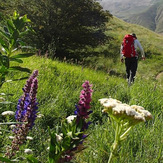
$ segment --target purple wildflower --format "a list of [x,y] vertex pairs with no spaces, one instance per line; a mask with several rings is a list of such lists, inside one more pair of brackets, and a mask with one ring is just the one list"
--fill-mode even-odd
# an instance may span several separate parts
[[76,121],[77,125],[81,122],[82,122],[82,126],[78,125],[81,127],[81,131],[83,131],[83,134],[81,136],[81,141],[77,142],[79,143],[75,145],[77,146],[65,152],[65,154],[63,158],[60,158],[59,163],[70,161],[73,157],[75,153],[75,151],[79,151],[84,149],[83,142],[88,135],[84,134],[84,131],[89,128],[88,127],[91,122],[86,122],[86,118],[87,119],[89,118],[89,114],[93,112],[90,110],[89,109],[91,108],[90,105],[93,90],[91,89],[92,85],[89,84],[89,81],[85,81],[82,85],[83,89],[80,94],[80,98],[78,103],[79,104],[75,105],[76,109],[74,112],[77,116],[77,120]]
[[35,101],[37,100],[36,97],[38,85],[37,76],[38,76],[38,72],[36,69],[27,81],[26,84],[23,89],[24,94],[23,95],[18,101],[17,109],[16,113],[15,118],[17,122],[25,122],[22,124],[17,124],[15,129],[13,131],[15,134],[14,140],[12,142],[11,152],[9,152],[5,155],[8,155],[10,158],[15,155],[14,151],[17,150],[15,151],[19,150],[19,145],[23,144],[29,131],[29,129],[32,129],[35,120],[37,116],[36,115],[38,107],[38,103]]
[[93,112],[92,111],[88,111],[90,108],[90,103],[92,99],[91,98],[93,90],[91,89],[92,85],[89,84],[89,81],[85,81],[82,86],[83,88],[83,89],[80,94],[80,99],[78,103],[78,105],[76,105],[76,109],[75,113],[79,119],[79,117],[82,118],[87,119],[89,114]]

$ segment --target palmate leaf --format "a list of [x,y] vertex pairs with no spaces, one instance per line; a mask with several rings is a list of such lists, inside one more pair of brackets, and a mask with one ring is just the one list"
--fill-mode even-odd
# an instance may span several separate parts
[[19,58],[25,58],[30,57],[36,54],[34,53],[21,53],[23,54],[18,54],[11,57],[10,56],[10,60],[12,57],[12,59]]
[[27,68],[23,68],[19,66],[13,66],[9,68],[9,72],[10,71],[12,70],[13,72],[13,70],[16,71],[26,72],[31,73],[31,70]]

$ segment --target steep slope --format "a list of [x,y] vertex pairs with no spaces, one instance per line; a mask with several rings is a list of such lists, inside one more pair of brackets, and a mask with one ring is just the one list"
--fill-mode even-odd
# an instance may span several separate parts
[[138,24],[143,26],[158,33],[163,33],[163,3],[156,3],[158,4],[153,5],[147,10],[146,11],[139,14],[134,14],[132,15],[128,18],[125,20],[131,23]]
[[120,0],[110,1],[112,0],[103,0],[99,2],[103,7],[105,10],[109,10],[112,14],[126,21],[134,24],[138,24],[143,26],[158,33],[163,33],[163,0],[139,0],[135,1],[125,0],[124,1]]
[[109,10],[112,14],[120,18],[124,18],[124,19],[129,16],[127,15],[138,13],[136,12],[141,12],[143,11],[152,5],[155,1],[159,1],[157,0],[139,0],[135,1],[127,0],[113,0],[115,1],[109,0],[101,0],[101,1],[99,0],[99,2],[105,10]]

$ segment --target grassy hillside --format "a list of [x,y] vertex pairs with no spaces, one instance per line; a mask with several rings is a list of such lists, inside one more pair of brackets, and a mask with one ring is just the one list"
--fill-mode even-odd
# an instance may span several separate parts
[[100,56],[96,58],[94,57],[90,57],[89,60],[88,65],[92,66],[95,69],[104,71],[108,73],[123,77],[125,74],[124,65],[120,63],[120,61],[119,56],[120,58],[119,52],[121,43],[125,34],[132,33],[136,33],[138,38],[144,49],[146,57],[146,60],[144,61],[139,60],[138,75],[139,75],[144,78],[149,78],[153,80],[155,80],[155,78],[159,73],[163,71],[163,36],[156,33],[141,26],[128,23],[115,17],[107,24],[108,29],[107,34],[113,37],[113,40],[110,41],[109,44],[99,47],[94,50],[97,50],[101,52]]
[[[151,112],[154,118],[151,121],[137,125],[131,132],[127,139],[121,143],[121,148],[119,148],[119,154],[115,162],[127,162],[134,163],[138,162],[142,163],[147,162],[154,163],[163,161],[162,148],[162,133],[163,117],[162,113],[163,109],[163,103],[162,99],[163,95],[162,85],[162,81],[155,79],[156,75],[162,70],[163,62],[163,49],[162,45],[163,37],[140,26],[126,23],[114,17],[109,24],[108,22],[108,35],[111,35],[114,39],[107,45],[94,49],[101,51],[101,56],[97,57],[90,57],[90,65],[76,65],[65,62],[53,61],[49,59],[35,56],[22,60],[24,61],[23,66],[33,70],[37,69],[39,72],[38,81],[39,81],[37,97],[39,105],[39,112],[45,116],[41,119],[37,119],[34,127],[30,134],[34,139],[25,146],[25,147],[33,150],[33,155],[43,163],[47,161],[48,153],[47,147],[49,146],[49,140],[48,125],[51,130],[55,130],[62,120],[68,116],[74,114],[75,106],[79,100],[79,95],[82,88],[81,86],[84,81],[89,80],[92,85],[93,93],[91,105],[93,112],[90,116],[92,123],[88,131],[90,134],[87,138],[84,144],[87,148],[83,152],[79,153],[73,161],[75,163],[104,163],[108,160],[110,152],[111,152],[110,147],[113,142],[114,133],[113,128],[108,121],[108,116],[102,112],[103,107],[98,103],[100,98],[111,97],[131,105],[133,104],[140,105]],[[132,32],[136,33],[145,50],[147,57],[146,61],[140,61],[138,71],[136,82],[129,88],[124,77],[125,73],[124,65],[119,62],[119,47],[124,35]],[[15,81],[13,80],[22,77],[29,76],[29,74],[17,72],[19,73],[10,73],[7,78],[8,80],[13,79],[3,84],[1,89],[1,93],[6,93],[4,97],[6,101],[11,101],[10,105],[0,105],[0,113],[6,110],[10,110],[15,111],[18,100],[23,93],[22,88],[25,84],[25,80]],[[12,133],[6,133],[6,135],[0,135],[0,151],[4,151],[4,147],[12,142],[7,137]],[[5,120],[0,114],[0,119],[4,122]]]
[[[107,121],[107,115],[102,112],[102,108],[97,99],[108,97],[116,98],[127,104],[135,104],[143,106],[153,114],[154,118],[149,124],[141,124],[133,130],[127,140],[122,143],[126,147],[120,149],[120,154],[119,161],[124,162],[128,161],[131,162],[137,162],[138,159],[140,163],[152,161],[163,159],[161,155],[159,154],[161,149],[162,140],[160,135],[163,122],[162,119],[162,114],[161,110],[163,105],[162,100],[163,93],[159,82],[138,78],[133,86],[129,89],[125,79],[118,77],[112,77],[105,73],[101,72],[97,72],[80,66],[76,66],[43,58],[33,57],[32,58],[24,59],[24,66],[29,67],[33,70],[35,69],[39,70],[39,78],[38,76],[39,84],[38,93],[37,97],[39,105],[39,113],[44,115],[43,119],[37,121],[35,126],[30,134],[35,139],[28,144],[28,148],[33,149],[35,157],[37,157],[41,162],[45,162],[47,155],[46,147],[47,148],[49,143],[48,141],[49,137],[47,131],[47,126],[50,126],[51,129],[55,128],[58,123],[69,115],[74,114],[75,106],[79,99],[79,95],[81,90],[81,85],[85,80],[89,80],[92,85],[93,83],[93,98],[91,104],[91,108],[93,112],[89,119],[93,122],[88,132],[89,133],[93,133],[88,137],[85,145],[89,147],[85,151],[79,154],[74,162],[82,163],[85,162],[96,163],[106,162],[109,156],[110,150],[109,148],[113,140],[113,129]],[[22,88],[25,82],[26,81],[18,81],[16,82],[12,81],[4,84],[1,92],[8,94],[5,99],[14,103],[9,105],[4,105],[1,111],[7,110],[11,110],[15,111],[17,101],[22,94]],[[8,79],[15,79],[18,77],[23,77],[27,75],[18,73],[9,75]]]

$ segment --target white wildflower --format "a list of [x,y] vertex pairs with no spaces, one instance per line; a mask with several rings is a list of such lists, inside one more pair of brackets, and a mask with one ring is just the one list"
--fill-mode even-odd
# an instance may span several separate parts
[[5,98],[1,97],[0,96],[0,101],[5,101]]
[[137,113],[138,114],[134,116],[135,119],[141,121],[145,121],[145,119],[141,114]]
[[68,132],[67,135],[70,137],[72,137],[72,132]]
[[[61,142],[63,138],[62,139],[63,134],[57,135],[56,133],[56,140],[59,142]],[[61,135],[62,135],[62,136],[61,137]]]
[[51,147],[47,147],[47,150],[51,149],[49,148]]
[[126,104],[121,104],[117,105],[112,109],[114,114],[122,114],[126,113],[127,114],[131,114],[130,106]]
[[132,120],[146,121],[145,120],[145,118],[143,116],[130,106],[126,104],[120,104],[118,105],[111,110],[113,110],[113,114],[117,115],[115,114],[121,115],[125,115],[131,118],[132,118]]
[[132,108],[134,109],[143,116],[146,118],[144,119],[152,119],[152,115],[149,111],[145,110],[142,106],[135,105],[131,105]]
[[10,129],[14,129],[16,126],[17,125],[10,125]]
[[29,136],[27,136],[26,139],[29,140],[33,140],[33,137]]
[[0,49],[4,52],[6,52],[6,51],[3,47]]
[[39,114],[38,113],[37,118],[41,118],[45,116],[43,114]]
[[11,111],[10,111],[4,111],[4,113],[3,111],[1,115],[4,116],[5,116],[12,115],[10,116],[15,115],[15,112]]
[[9,136],[9,139],[14,139],[14,136]]
[[0,135],[2,135],[2,132],[0,132]]
[[78,116],[76,115],[73,115],[69,116],[66,118],[68,123],[72,123],[72,121]]
[[32,154],[34,152],[30,149],[26,149],[25,148],[24,153],[28,154]]
[[[115,99],[109,98],[102,98],[104,99],[99,99],[100,103],[106,108],[101,112],[107,112],[108,111],[113,108],[117,106],[116,105],[122,104],[121,103],[121,102]],[[108,109],[109,109],[109,110],[108,110]]]
[[3,95],[7,95],[4,93],[0,93],[0,95],[5,96]]

